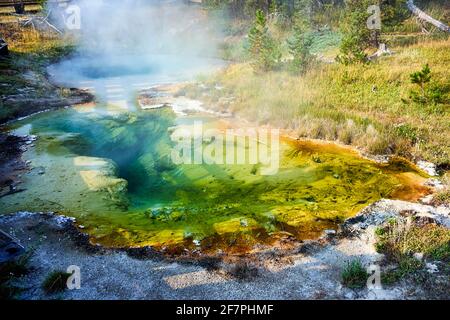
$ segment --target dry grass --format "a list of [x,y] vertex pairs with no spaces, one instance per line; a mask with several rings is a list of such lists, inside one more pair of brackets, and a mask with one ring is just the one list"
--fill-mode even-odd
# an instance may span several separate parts
[[376,246],[377,251],[384,254],[387,263],[395,267],[387,271],[382,274],[382,281],[387,284],[391,284],[405,277],[420,278],[425,265],[424,261],[416,258],[413,254],[418,253],[423,254],[425,260],[438,261],[448,264],[450,257],[450,230],[443,226],[419,219],[413,220],[398,218],[387,222],[384,226],[380,227],[376,230],[377,239]]
[[437,206],[441,205],[445,205],[450,207],[450,174],[448,171],[441,179],[441,180],[443,184],[443,189],[434,194],[432,202],[433,205]]
[[385,226],[376,230],[377,238],[377,251],[385,254],[394,261],[399,262],[406,256],[410,256],[414,253],[423,253],[428,258],[447,261],[450,257],[450,230],[443,226],[432,223],[423,223],[415,221],[409,223],[407,219],[396,219],[388,222]]
[[7,23],[0,19],[0,37],[4,38],[8,44],[9,50],[14,54],[12,55],[29,54],[42,55],[57,49],[58,48],[72,46],[74,42],[70,35],[68,36],[61,36],[51,29],[45,30],[37,30],[29,26],[25,27],[21,26],[18,22],[11,23]]
[[[30,81],[23,75],[26,73],[33,73],[39,75],[45,74],[45,67],[52,62],[65,55],[71,52],[74,48],[72,39],[69,37],[62,37],[51,30],[45,31],[37,31],[31,27],[22,27],[15,23],[4,23],[1,15],[0,18],[0,36],[7,41],[10,53],[10,57],[6,59],[0,59],[0,82],[2,85],[0,88],[0,96],[18,95],[20,89],[26,87],[33,90],[34,96],[30,94],[30,98],[37,97],[48,94],[43,84]],[[13,119],[25,113],[31,113],[37,111],[32,105],[20,106],[5,105],[0,99],[0,123]]]
[[[303,77],[296,76],[284,71],[276,71],[256,76],[248,64],[235,64],[212,78],[198,78],[207,86],[202,88],[191,86],[185,90],[192,97],[200,98],[216,109],[231,111],[248,119],[292,130],[300,136],[332,140],[336,140],[361,147],[374,154],[392,153],[413,159],[422,158],[445,166],[449,166],[450,146],[448,138],[450,134],[449,104],[450,98],[450,79],[448,75],[448,66],[450,62],[450,39],[423,43],[405,48],[398,48],[393,56],[383,58],[376,62],[366,65],[343,66],[338,64],[319,64]],[[432,72],[432,85],[439,85],[445,92],[446,103],[422,105],[412,102],[410,98],[410,91],[415,89],[409,78],[411,73],[420,69],[426,62],[430,65]],[[224,87],[219,90],[215,88],[216,84]]]

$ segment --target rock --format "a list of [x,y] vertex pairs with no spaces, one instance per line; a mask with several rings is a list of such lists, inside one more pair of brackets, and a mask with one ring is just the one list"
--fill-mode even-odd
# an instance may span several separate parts
[[345,299],[352,300],[356,299],[355,298],[355,293],[353,291],[349,291],[344,294]]
[[434,197],[431,193],[430,195],[428,195],[418,200],[422,203],[428,205],[432,203]]
[[433,223],[435,223],[439,224],[438,220],[437,222],[437,217],[430,213],[417,213],[419,214],[415,215],[415,220],[416,224],[421,225],[421,226]]
[[392,218],[404,218],[408,219],[415,218],[421,219],[425,223],[436,223],[450,228],[450,208],[443,207],[436,207],[415,203],[411,203],[406,201],[382,199],[363,209],[359,214],[354,217],[347,219],[342,226],[343,230],[351,233],[355,232],[357,233],[365,229],[370,225],[377,226],[381,225],[386,221]]
[[437,265],[432,263],[426,263],[426,266],[427,272],[431,274],[439,272]]
[[439,175],[437,173],[436,165],[430,162],[424,161],[418,161],[417,164],[417,166],[431,176],[435,176]]
[[247,227],[248,225],[248,223],[246,219],[241,219],[240,221],[240,225],[243,227]]
[[427,186],[429,186],[436,189],[437,190],[441,190],[445,188],[444,184],[438,179],[434,178],[429,178],[424,184]]
[[420,261],[424,260],[423,259],[424,255],[423,253],[414,253],[413,256],[414,258]]
[[336,231],[331,229],[328,229],[324,231],[324,232],[326,236],[331,237],[336,235]]

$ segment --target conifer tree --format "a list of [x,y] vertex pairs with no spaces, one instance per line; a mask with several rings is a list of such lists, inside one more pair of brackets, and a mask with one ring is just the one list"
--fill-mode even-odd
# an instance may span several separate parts
[[268,29],[266,16],[262,10],[257,10],[255,19],[252,27],[249,32],[250,52],[253,67],[256,72],[265,72],[274,69],[281,59],[281,54],[279,49],[274,40],[271,36]]

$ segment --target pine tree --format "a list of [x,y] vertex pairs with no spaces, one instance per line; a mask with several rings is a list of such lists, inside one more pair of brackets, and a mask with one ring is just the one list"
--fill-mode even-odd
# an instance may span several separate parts
[[308,67],[312,62],[314,57],[311,53],[311,47],[313,43],[313,36],[310,31],[311,25],[310,16],[304,12],[298,12],[294,20],[293,35],[292,39],[288,40],[288,44],[290,52],[293,57],[292,64],[292,71],[302,73],[306,71]]
[[281,54],[279,49],[274,40],[271,36],[268,30],[266,16],[262,10],[257,10],[255,20],[252,27],[249,32],[250,52],[253,67],[256,72],[263,72],[271,70],[275,68],[281,58]]
[[276,1],[274,0],[272,0],[269,5],[269,14],[274,15],[276,15],[278,12],[278,6]]
[[423,103],[427,102],[427,97],[425,87],[426,83],[427,85],[431,80],[431,70],[428,64],[427,64],[421,69],[423,70],[415,72],[411,74],[410,73],[410,77],[411,83],[416,84],[420,87],[421,91],[421,93],[419,96],[416,92],[411,92],[411,96],[414,101]]
[[311,32],[312,24],[312,0],[297,0],[298,9],[293,18],[293,35],[292,39],[288,41],[289,50],[293,57],[292,66],[293,71],[303,73],[307,68],[314,58],[310,51],[313,43],[313,37]]
[[367,57],[365,50],[370,46],[371,40],[371,31],[367,27],[367,21],[370,15],[367,11],[370,2],[366,0],[346,0],[346,15],[341,30],[343,37],[340,49],[341,54],[337,57],[338,61],[344,64],[348,64],[356,62],[367,62]]

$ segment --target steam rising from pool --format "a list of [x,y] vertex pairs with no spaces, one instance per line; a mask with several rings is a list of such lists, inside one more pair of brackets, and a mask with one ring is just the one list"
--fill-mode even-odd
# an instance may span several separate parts
[[[75,32],[78,39],[76,53],[69,59],[50,67],[49,72],[54,82],[65,86],[83,88],[92,90],[100,100],[109,101],[112,92],[113,99],[131,100],[137,90],[147,88],[157,84],[191,79],[197,74],[209,71],[213,68],[223,66],[223,62],[217,59],[209,58],[216,56],[217,39],[219,39],[219,30],[206,19],[206,14],[199,7],[185,4],[179,1],[99,0],[79,0],[71,2],[80,8],[81,29]],[[61,8],[53,8],[54,15],[62,14]]]

